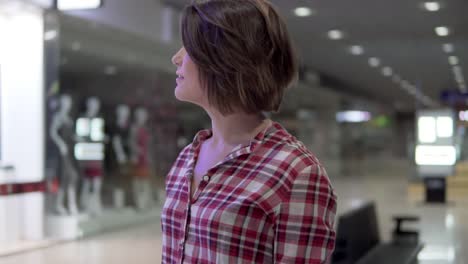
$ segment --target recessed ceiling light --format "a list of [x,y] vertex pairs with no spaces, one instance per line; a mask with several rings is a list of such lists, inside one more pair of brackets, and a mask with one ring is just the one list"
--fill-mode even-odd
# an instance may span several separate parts
[[416,93],[418,94],[415,94],[416,99],[420,101],[422,101],[424,97],[425,96],[421,93]]
[[459,87],[459,89],[463,91],[464,92],[468,91],[467,90],[466,84],[460,84]]
[[404,80],[402,80],[401,85],[403,89],[408,90],[408,88],[410,85],[410,83],[408,81]]
[[436,26],[435,31],[438,36],[444,37],[449,35],[450,33],[450,32],[449,28],[444,26],[439,26],[441,27],[437,27]]
[[427,106],[429,106],[434,105],[433,101],[430,97],[426,96],[424,96],[422,100],[423,100],[423,103]]
[[388,67],[384,67],[382,70],[382,73],[383,75],[388,77],[392,75],[393,73],[393,72],[392,68]]
[[81,48],[81,43],[77,41],[76,41],[72,43],[71,48],[73,51],[79,51]]
[[400,83],[401,81],[401,77],[399,75],[395,75],[392,77],[392,81],[396,83]]
[[115,75],[117,71],[117,68],[114,66],[107,66],[104,71],[105,74],[110,75]]
[[356,55],[362,55],[364,52],[364,50],[362,46],[358,45],[354,45],[350,47],[350,50],[351,54]]
[[369,60],[369,65],[373,67],[378,67],[380,65],[380,61],[379,59],[375,57],[371,57]]
[[407,91],[411,94],[416,96],[418,93],[417,88],[413,85],[409,84],[411,85],[407,86]]
[[128,62],[135,62],[136,60],[136,56],[133,54],[130,53],[126,55],[128,56],[126,57]]
[[448,60],[449,60],[450,65],[455,66],[456,64],[457,66],[459,62],[458,57],[454,56],[449,56]]
[[454,51],[454,45],[450,43],[445,43],[444,45],[443,43],[443,48],[444,52],[449,53],[453,53]]
[[311,16],[313,13],[312,9],[311,9],[307,7],[299,7],[294,10],[295,15],[299,17],[304,17]]
[[453,69],[452,68],[455,78],[455,79],[458,83],[462,83],[464,82],[464,78],[462,68],[458,65],[456,66],[454,66]]
[[343,32],[339,30],[335,30],[337,29],[333,30],[330,30],[328,33],[328,37],[333,40],[338,40],[343,38]]
[[48,41],[52,40],[56,38],[58,33],[57,34],[57,30],[49,30],[44,33],[44,38],[47,42]]
[[432,1],[434,2],[426,2],[424,3],[424,7],[427,11],[434,12],[439,11],[440,9],[440,4],[438,2]]

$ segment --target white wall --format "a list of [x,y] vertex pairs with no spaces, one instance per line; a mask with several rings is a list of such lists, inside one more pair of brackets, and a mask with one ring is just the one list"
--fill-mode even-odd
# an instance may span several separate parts
[[[43,18],[41,10],[28,6],[15,4],[15,6],[0,5],[0,83],[1,145],[0,143],[2,164],[10,164],[16,167],[15,182],[35,182],[44,180],[44,111],[43,50]],[[41,239],[43,235],[43,193],[32,193],[25,195],[21,195],[18,206],[18,219],[22,219],[21,228],[21,239]]]
[[43,25],[41,11],[31,11],[27,13],[20,13],[13,15],[3,15],[0,25],[0,56],[1,112],[2,162],[16,166],[17,179],[23,182],[38,181],[43,180],[44,140],[44,100],[43,77]]

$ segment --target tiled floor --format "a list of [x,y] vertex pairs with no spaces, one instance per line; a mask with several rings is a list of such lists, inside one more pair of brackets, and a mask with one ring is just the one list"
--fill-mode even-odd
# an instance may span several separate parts
[[[368,166],[359,177],[335,177],[331,176],[333,184],[339,197],[339,215],[366,200],[376,200],[381,234],[384,240],[389,239],[393,224],[391,218],[393,214],[409,214],[421,216],[421,222],[413,227],[420,229],[421,233],[421,239],[426,245],[425,249],[419,256],[420,264],[459,264],[468,263],[468,195],[468,191],[459,190],[454,198],[454,202],[447,205],[425,205],[419,201],[421,188],[408,184],[409,167],[403,162],[388,162],[384,164]],[[154,223],[148,225],[78,241],[49,248],[8,257],[0,258],[0,264],[79,264],[110,263],[114,264],[125,263],[135,264],[144,263],[160,263],[161,253],[160,223],[156,218]],[[364,233],[366,227],[361,227]]]
[[56,246],[40,250],[28,252],[23,254],[0,258],[0,264],[99,264],[103,263],[120,264],[139,264],[160,263],[161,259],[160,222],[156,220],[151,224],[114,233],[111,233],[100,236]]
[[377,205],[380,232],[383,240],[389,240],[393,227],[392,216],[398,214],[419,216],[422,222],[408,227],[420,229],[420,238],[426,246],[419,256],[420,264],[461,264],[468,263],[468,214],[468,189],[448,190],[450,202],[446,205],[430,205],[422,203],[422,189],[420,185],[408,182],[410,172],[409,165],[401,162],[393,163],[389,162],[389,164],[376,166],[367,168],[361,177],[340,177],[332,180],[339,197],[339,212],[343,213],[364,200],[374,200]]

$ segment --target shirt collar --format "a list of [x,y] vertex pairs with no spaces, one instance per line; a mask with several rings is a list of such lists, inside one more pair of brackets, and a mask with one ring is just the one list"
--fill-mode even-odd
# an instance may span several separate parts
[[[241,146],[241,145],[233,150],[233,154],[239,151],[243,153],[249,152],[247,153],[253,152],[257,149],[268,136],[276,133],[282,131],[286,131],[278,122],[271,121],[271,124],[264,129],[260,132],[251,140],[249,145],[245,146]],[[198,132],[194,138],[192,145],[192,149],[193,153],[197,153],[199,148],[204,141],[212,136],[212,129],[206,129]],[[231,154],[227,156],[233,156]]]

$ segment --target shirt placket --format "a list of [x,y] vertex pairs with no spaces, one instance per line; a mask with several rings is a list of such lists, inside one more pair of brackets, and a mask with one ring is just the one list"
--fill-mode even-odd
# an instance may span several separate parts
[[[186,190],[188,199],[185,202],[185,206],[183,214],[184,216],[183,229],[182,227],[183,233],[180,239],[178,246],[180,254],[180,262],[178,262],[182,264],[184,262],[185,248],[185,243],[187,238],[188,228],[188,227],[190,223],[191,193],[191,188],[193,173],[192,164],[190,164],[189,168],[191,168],[186,172],[186,176],[185,179],[186,183],[185,190]],[[194,158],[192,155],[190,163],[195,163],[194,162]]]
[[201,181],[197,187],[194,194],[193,199],[191,195],[192,181],[192,177],[194,177],[194,166],[198,156],[198,149],[193,150],[191,159],[189,167],[190,168],[186,175],[187,186],[188,196],[188,201],[185,209],[184,210],[184,225],[183,227],[184,233],[179,243],[179,248],[181,256],[180,261],[181,264],[184,262],[185,248],[185,243],[187,239],[188,229],[190,224],[191,216],[191,206],[196,203],[203,191],[216,173],[218,167],[227,162],[235,159],[242,155],[245,155],[250,153],[256,148],[259,143],[260,139],[254,139],[249,145],[245,146],[240,145],[237,147],[221,161],[214,166],[203,176]]

